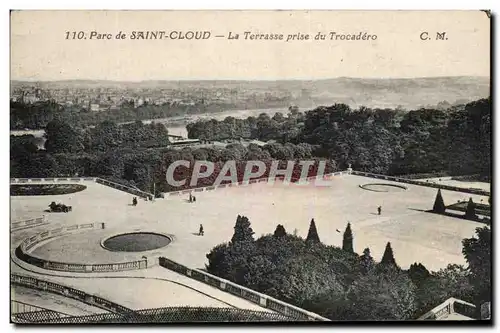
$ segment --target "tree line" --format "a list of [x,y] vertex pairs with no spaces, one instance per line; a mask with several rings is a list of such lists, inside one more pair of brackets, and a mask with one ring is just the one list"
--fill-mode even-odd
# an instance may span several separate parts
[[285,116],[279,112],[271,118],[267,113],[245,119],[229,117],[222,121],[213,120],[201,120],[187,126],[189,137],[210,140],[217,140],[225,138],[242,138],[264,140],[275,140],[281,143],[306,143],[320,147],[316,151],[317,157],[325,157],[336,161],[340,169],[345,169],[350,164],[356,169],[361,171],[392,175],[435,173],[452,175],[481,174],[484,178],[489,179],[491,166],[491,105],[489,97],[466,104],[450,106],[446,109],[438,108],[426,108],[408,111],[397,109],[374,109],[363,107],[354,110],[344,104],[337,104],[327,107],[319,107],[304,114],[296,111]]
[[196,102],[191,104],[184,104],[174,101],[164,103],[160,105],[145,103],[139,106],[135,106],[133,100],[129,101],[123,101],[118,108],[97,112],[90,111],[88,106],[62,105],[52,100],[41,101],[33,103],[27,103],[10,100],[10,129],[41,129],[46,127],[49,122],[56,120],[82,125],[96,125],[104,121],[112,121],[117,123],[128,122],[133,122],[139,120],[159,119],[225,111],[243,109],[253,109],[277,107],[283,107],[287,102],[281,99],[274,101],[267,100],[259,101],[248,101],[232,103],[226,102],[214,102],[206,103],[202,100]]
[[[424,109],[406,112],[400,110],[360,108],[354,111],[344,104],[316,108],[303,114],[294,109],[286,116],[278,113],[272,118],[265,114],[245,119],[226,118],[222,123],[215,120],[198,122],[188,125],[189,136],[212,141],[227,138],[243,138],[269,141],[262,146],[251,144],[246,146],[236,143],[230,144],[222,148],[211,146],[192,147],[179,150],[171,149],[167,130],[164,125],[154,123],[146,125],[139,121],[122,125],[106,120],[92,127],[56,119],[48,122],[45,127],[46,134],[45,151],[37,151],[36,140],[33,136],[11,137],[11,177],[50,177],[62,175],[74,175],[97,176],[132,185],[146,191],[152,191],[155,183],[158,191],[171,191],[165,180],[165,173],[171,163],[180,159],[191,161],[204,160],[215,162],[217,172],[221,170],[223,162],[234,160],[239,163],[238,170],[242,170],[245,160],[260,160],[269,163],[272,159],[281,161],[311,159],[328,161],[329,171],[344,169],[350,164],[357,170],[384,174],[401,175],[426,173],[455,175],[480,174],[488,180],[490,176],[491,120],[490,99],[483,99],[463,105],[453,106],[446,110],[436,109]],[[57,104],[51,104],[34,113],[42,117],[52,109],[58,109]],[[178,172],[188,174],[192,171],[179,168]]]
[[[246,166],[246,161],[263,161],[266,166],[265,173],[260,177],[268,177],[272,161],[280,160],[279,169],[285,169],[287,161],[311,160],[315,163],[310,167],[308,177],[317,175],[320,160],[325,162],[325,174],[338,170],[335,161],[314,157],[317,147],[307,144],[291,144],[270,143],[263,146],[252,144],[245,146],[239,143],[228,144],[223,148],[209,146],[172,149],[169,145],[168,132],[163,124],[150,124],[146,125],[139,121],[121,126],[107,120],[94,127],[78,127],[55,119],[47,124],[45,136],[45,150],[38,150],[36,138],[31,135],[11,136],[11,177],[32,177],[83,176],[101,177],[138,188],[145,191],[166,192],[196,187],[213,185],[227,161],[234,161],[238,181],[242,181]],[[200,179],[194,185],[190,184],[196,160],[214,162],[214,171],[210,177]],[[166,173],[170,165],[179,160],[189,161],[190,167],[179,166],[175,169],[174,180],[186,180],[186,185],[179,187],[168,184],[166,180]],[[293,180],[297,180],[301,175],[301,169],[296,162],[293,171]]]

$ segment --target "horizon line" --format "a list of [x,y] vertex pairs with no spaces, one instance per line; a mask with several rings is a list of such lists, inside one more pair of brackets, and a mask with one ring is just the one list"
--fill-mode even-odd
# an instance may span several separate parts
[[171,79],[151,79],[129,80],[125,79],[121,80],[117,79],[99,79],[95,78],[63,79],[36,79],[22,78],[10,79],[10,83],[15,81],[28,83],[47,82],[76,81],[96,81],[122,83],[139,83],[159,81],[168,82],[191,82],[196,81],[201,82],[211,81],[222,82],[226,81],[241,82],[269,82],[286,81],[290,82],[299,81],[322,81],[340,79],[380,80],[393,80],[416,79],[429,79],[452,78],[486,78],[490,79],[491,75],[444,75],[442,76],[430,76],[398,77],[364,77],[344,76],[325,78],[297,78],[289,79],[285,78],[261,79],[221,78],[212,78],[214,79],[207,78]]

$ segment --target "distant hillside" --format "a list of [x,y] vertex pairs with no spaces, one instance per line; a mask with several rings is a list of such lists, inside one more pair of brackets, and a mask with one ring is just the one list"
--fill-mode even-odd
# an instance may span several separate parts
[[295,103],[303,105],[331,104],[341,102],[356,107],[363,105],[370,107],[391,107],[416,108],[428,105],[435,105],[441,102],[446,101],[452,104],[458,101],[466,102],[490,96],[490,77],[445,77],[398,79],[389,78],[379,79],[353,78],[340,77],[342,78],[318,80],[290,80],[268,81],[206,80],[188,81],[151,81],[127,82],[92,80],[47,81],[41,82],[11,81],[12,88],[37,85],[43,89],[85,89],[108,88],[128,90],[157,89],[206,89],[215,90],[223,88],[236,89],[243,91],[286,91],[291,93],[295,96]]

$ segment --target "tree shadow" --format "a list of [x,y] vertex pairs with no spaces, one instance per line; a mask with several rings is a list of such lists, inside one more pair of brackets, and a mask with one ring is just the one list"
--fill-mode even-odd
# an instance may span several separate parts
[[410,210],[422,212],[429,212],[427,210],[412,208],[407,208]]
[[475,222],[482,223],[487,225],[491,225],[491,220],[487,218],[481,218],[478,216],[473,217],[473,218],[465,216],[465,214],[454,213],[452,212],[446,211],[443,213],[438,213],[431,210],[425,210],[427,211],[422,211],[424,212],[433,214],[446,216],[460,219]]

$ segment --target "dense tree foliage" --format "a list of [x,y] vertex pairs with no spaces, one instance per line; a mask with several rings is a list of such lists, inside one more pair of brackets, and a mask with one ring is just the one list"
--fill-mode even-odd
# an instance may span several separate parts
[[81,153],[84,149],[83,140],[83,136],[81,131],[67,123],[57,120],[55,120],[48,123],[45,132],[46,139],[45,148],[48,153]]
[[[246,147],[238,143],[228,144],[225,148],[211,147],[172,149],[168,147],[168,132],[162,124],[145,125],[139,122],[119,126],[112,122],[106,121],[97,126],[83,129],[58,120],[50,121],[47,127],[46,150],[37,150],[37,140],[30,136],[11,136],[11,177],[44,177],[81,175],[105,177],[111,180],[131,185],[150,192],[155,188],[157,192],[161,192],[213,185],[223,170],[224,162],[234,160],[236,164],[237,181],[243,181],[247,160],[259,160],[265,163],[265,172],[260,178],[268,178],[273,161],[281,159],[277,169],[287,169],[287,160],[295,160],[292,176],[292,182],[300,179],[303,170],[298,160],[307,158],[315,162],[307,171],[306,176],[314,176],[318,174],[321,159],[311,158],[313,147],[307,144],[294,145],[289,143],[285,145],[273,143],[261,147],[253,143]],[[215,162],[214,172],[208,177],[198,179],[193,185],[191,177],[197,160]],[[190,162],[190,167],[179,166],[175,170],[174,179],[187,181],[181,186],[174,186],[167,183],[165,176],[169,166],[177,160],[186,160]],[[325,160],[324,173],[337,171],[335,161]],[[41,163],[48,167],[34,170]],[[53,159],[57,163],[50,163]],[[221,183],[231,182],[226,180]]]
[[430,273],[425,266],[420,263],[415,263],[411,265],[410,266],[408,272],[409,275],[411,279],[414,283],[415,285],[419,286],[423,283],[422,282],[429,278],[430,274]]
[[[408,270],[401,269],[397,266],[389,242],[381,262],[376,264],[367,247],[359,257],[356,253],[318,242],[313,247],[305,240],[294,235],[286,234],[282,225],[278,225],[274,235],[264,235],[254,241],[251,236],[236,238],[248,240],[241,242],[231,242],[218,245],[207,255],[209,262],[207,268],[208,272],[335,320],[408,320],[417,318],[449,298],[453,297],[469,302],[481,303],[490,299],[490,247],[491,235],[488,228],[477,229],[478,238],[464,239],[464,254],[469,264],[468,268],[458,265],[451,265],[436,272],[431,272],[421,263],[413,263]],[[234,234],[244,234],[236,229],[251,230],[247,234],[253,234],[248,220],[238,216]]]
[[[73,111],[63,110],[54,102],[38,103],[25,106],[15,102],[11,103],[11,111],[17,114],[26,111],[20,118],[12,119],[15,123],[26,121],[35,124],[43,124],[46,129],[46,151],[35,151],[30,139],[11,138],[11,177],[72,175],[101,176],[139,187],[143,190],[152,191],[154,183],[158,192],[183,189],[213,184],[225,161],[235,160],[237,164],[238,180],[242,181],[246,160],[260,160],[266,162],[266,178],[272,160],[284,161],[280,166],[286,167],[286,161],[312,159],[316,162],[306,175],[316,176],[320,160],[327,160],[326,173],[346,168],[350,162],[354,169],[390,174],[427,173],[480,173],[489,178],[491,113],[489,98],[468,104],[451,107],[445,110],[424,109],[405,112],[401,110],[360,108],[355,111],[342,104],[317,108],[306,113],[292,112],[287,115],[277,114],[272,118],[265,114],[245,119],[226,118],[222,123],[215,120],[198,122],[188,126],[190,136],[211,140],[225,138],[251,138],[263,140],[276,140],[261,146],[252,143],[246,147],[240,144],[229,144],[225,148],[211,147],[187,148],[180,150],[168,149],[168,132],[162,124],[145,125],[138,121],[122,125],[118,125],[109,119],[97,122],[95,127],[80,128],[84,123],[63,114]],[[174,188],[165,182],[165,174],[169,166],[179,158],[190,161],[206,160],[216,163],[212,177],[200,179],[192,187],[190,177],[194,163],[189,168],[177,167],[174,178],[188,180],[184,186]],[[293,179],[297,180],[302,174],[297,162],[293,172]],[[48,169],[35,170],[38,165]]]
[[371,255],[370,250],[369,248],[365,248],[362,255],[360,257],[361,272],[364,274],[367,274],[372,271],[375,267],[375,262],[372,256]]
[[491,261],[491,250],[492,246],[491,242],[492,238],[490,227],[485,227],[481,228],[476,228],[476,237],[463,240],[463,253],[467,261],[470,280],[470,282],[474,287],[475,293],[476,291],[474,302],[478,308],[479,308],[482,303],[491,301],[491,270],[492,266]]
[[78,107],[61,105],[52,100],[36,102],[37,103],[26,103],[10,100],[10,125],[11,129],[22,129],[26,128],[35,129],[45,128],[48,123],[55,119],[71,123],[77,123],[83,125],[96,125],[104,121],[110,121],[118,123],[127,122],[133,122],[137,120],[160,119],[171,117],[180,117],[198,114],[219,112],[228,110],[251,109],[282,107],[288,104],[285,100],[279,98],[274,101],[270,100],[262,101],[248,101],[238,104],[223,102],[206,104],[200,101],[192,105],[184,104],[174,101],[164,103],[161,105],[154,105],[147,102],[139,106],[135,106],[133,101],[129,101],[125,100],[119,108],[115,109],[103,110],[99,112],[90,112],[90,106]]
[[452,297],[469,302],[473,302],[473,298],[475,293],[474,288],[470,281],[470,273],[463,266],[457,265],[448,265],[446,269],[441,269],[436,272],[431,272],[428,276],[422,268],[415,270],[415,268],[410,271],[410,276],[418,288],[417,293],[415,318],[420,316],[448,299]]
[[407,111],[388,109],[373,109],[362,107],[355,110],[344,104],[337,104],[327,107],[319,107],[305,113],[290,113],[286,116],[278,114],[272,118],[263,113],[257,118],[237,119],[229,117],[223,121],[205,120],[188,125],[189,137],[211,140],[219,140],[227,138],[237,138],[256,139],[266,141],[272,139],[282,143],[307,143],[316,147],[312,152],[315,156],[328,158],[336,161],[341,169],[346,169],[349,163],[357,170],[386,174],[446,173],[451,175],[466,174],[480,174],[486,177],[490,176],[491,124],[491,107],[489,99],[484,99],[464,105],[448,106],[448,108],[424,109]]

